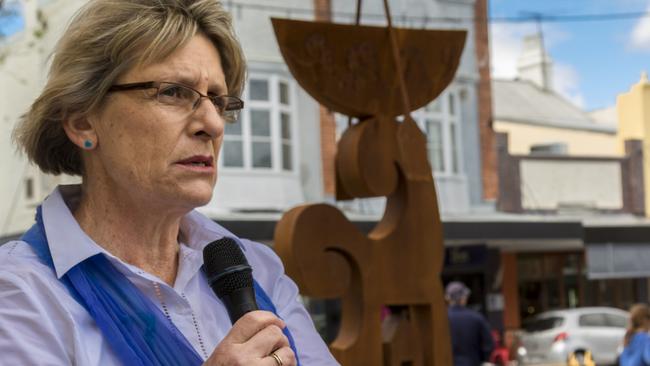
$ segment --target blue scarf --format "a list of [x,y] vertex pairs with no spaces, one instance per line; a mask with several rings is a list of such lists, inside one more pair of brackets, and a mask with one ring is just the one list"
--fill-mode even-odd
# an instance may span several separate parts
[[[151,366],[156,365],[168,365],[191,366],[203,364],[202,359],[183,335],[147,297],[120,272],[115,268],[103,254],[97,254],[73,266],[61,279],[75,300],[85,308],[96,322],[105,338],[125,365]],[[36,223],[23,235],[22,240],[28,243],[36,253],[41,261],[54,270],[54,266],[44,229],[41,206],[38,206],[36,216]],[[266,310],[277,314],[275,305],[255,280],[254,285],[257,302],[261,310]],[[292,349],[297,356],[294,340],[286,326],[284,332],[289,340]]]

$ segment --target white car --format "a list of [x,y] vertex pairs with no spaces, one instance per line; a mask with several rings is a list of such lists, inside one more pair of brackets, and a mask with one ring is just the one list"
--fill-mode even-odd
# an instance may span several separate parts
[[520,336],[517,357],[520,365],[566,365],[569,355],[575,354],[578,360],[589,350],[596,365],[616,365],[618,353],[625,334],[629,316],[628,312],[616,308],[600,307],[585,307],[580,308],[552,311],[542,313],[524,323],[524,330]]

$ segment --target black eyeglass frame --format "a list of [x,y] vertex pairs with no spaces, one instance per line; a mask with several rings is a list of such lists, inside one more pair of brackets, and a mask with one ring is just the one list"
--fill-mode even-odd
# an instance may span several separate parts
[[192,106],[192,110],[196,110],[202,98],[208,98],[213,104],[224,112],[230,111],[237,112],[244,108],[244,102],[238,97],[226,95],[205,95],[193,88],[187,85],[175,82],[163,81],[148,81],[146,82],[142,82],[112,85],[108,90],[109,93],[113,92],[134,90],[157,89],[156,97],[158,97],[160,90],[160,86],[163,84],[168,84],[182,87],[194,91],[199,97]]

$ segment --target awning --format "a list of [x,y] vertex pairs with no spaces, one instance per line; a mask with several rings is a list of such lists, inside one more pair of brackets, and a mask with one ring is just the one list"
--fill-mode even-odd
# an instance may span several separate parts
[[587,278],[592,279],[614,279],[650,277],[650,227],[646,225],[636,226],[585,227],[585,234],[584,241],[586,250],[587,270]]
[[631,278],[650,277],[650,242],[646,243],[598,243],[586,244],[587,275],[588,279],[612,279]]

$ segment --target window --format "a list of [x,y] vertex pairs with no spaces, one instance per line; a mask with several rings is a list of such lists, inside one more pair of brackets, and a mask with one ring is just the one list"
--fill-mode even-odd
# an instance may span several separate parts
[[454,114],[455,116],[455,108],[456,110],[455,103],[455,96],[452,92],[448,95],[449,107],[448,113],[453,116]]
[[251,139],[252,143],[252,166],[255,168],[272,168],[271,147],[271,114],[269,110],[259,109],[251,109],[250,112]]
[[627,328],[628,322],[628,321],[627,317],[619,315],[611,314],[605,314],[607,322],[607,325],[611,327],[623,328]]
[[289,105],[289,88],[287,83],[285,82],[280,82],[279,86],[280,88],[280,103],[284,105]]
[[459,99],[462,103],[461,93],[452,88],[446,91],[435,100],[419,110],[413,112],[412,116],[427,136],[427,146],[428,156],[432,169],[435,173],[452,174],[459,174],[462,170],[461,162],[460,133],[461,108],[459,108]]
[[558,143],[539,144],[535,144],[530,147],[530,154],[533,155],[568,155],[568,145],[563,142],[556,142]]
[[585,327],[602,327],[606,326],[607,322],[606,321],[605,314],[599,313],[595,313],[593,314],[587,314],[579,316],[579,325]]
[[34,180],[31,178],[27,178],[25,181],[25,198],[29,201],[33,200],[35,196],[34,187]]
[[241,117],[240,119],[234,123],[225,125],[225,129],[223,147],[223,167],[244,167],[243,148],[242,128]]
[[451,156],[451,167],[453,173],[459,173],[459,168],[458,155],[459,155],[456,130],[456,125],[457,124],[453,123],[449,125],[450,133]]
[[445,171],[442,125],[441,121],[433,120],[426,120],[427,149],[429,160],[434,171]]
[[23,178],[21,188],[21,195],[23,198],[25,203],[30,209],[34,207],[34,205],[38,205],[43,198],[42,193],[43,186],[42,174],[34,166],[30,165],[27,169]]
[[531,333],[534,332],[539,332],[553,329],[562,326],[564,319],[561,317],[549,317],[545,318],[535,318],[524,322],[523,326],[526,331]]
[[248,82],[243,98],[245,102],[245,107],[237,123],[226,125],[224,138],[222,163],[225,168],[236,168],[250,170],[288,171],[293,171],[295,150],[294,145],[294,103],[292,95],[292,85],[290,81],[274,74],[264,75],[252,74]]
[[436,98],[436,99],[425,106],[425,110],[429,112],[441,113],[442,111],[441,102],[441,98]]
[[283,170],[292,171],[292,160],[291,131],[291,114],[283,112],[281,114],[281,127],[282,149],[282,166]]
[[269,101],[269,84],[267,80],[251,79],[249,83],[250,92],[249,93],[249,99],[252,101]]

